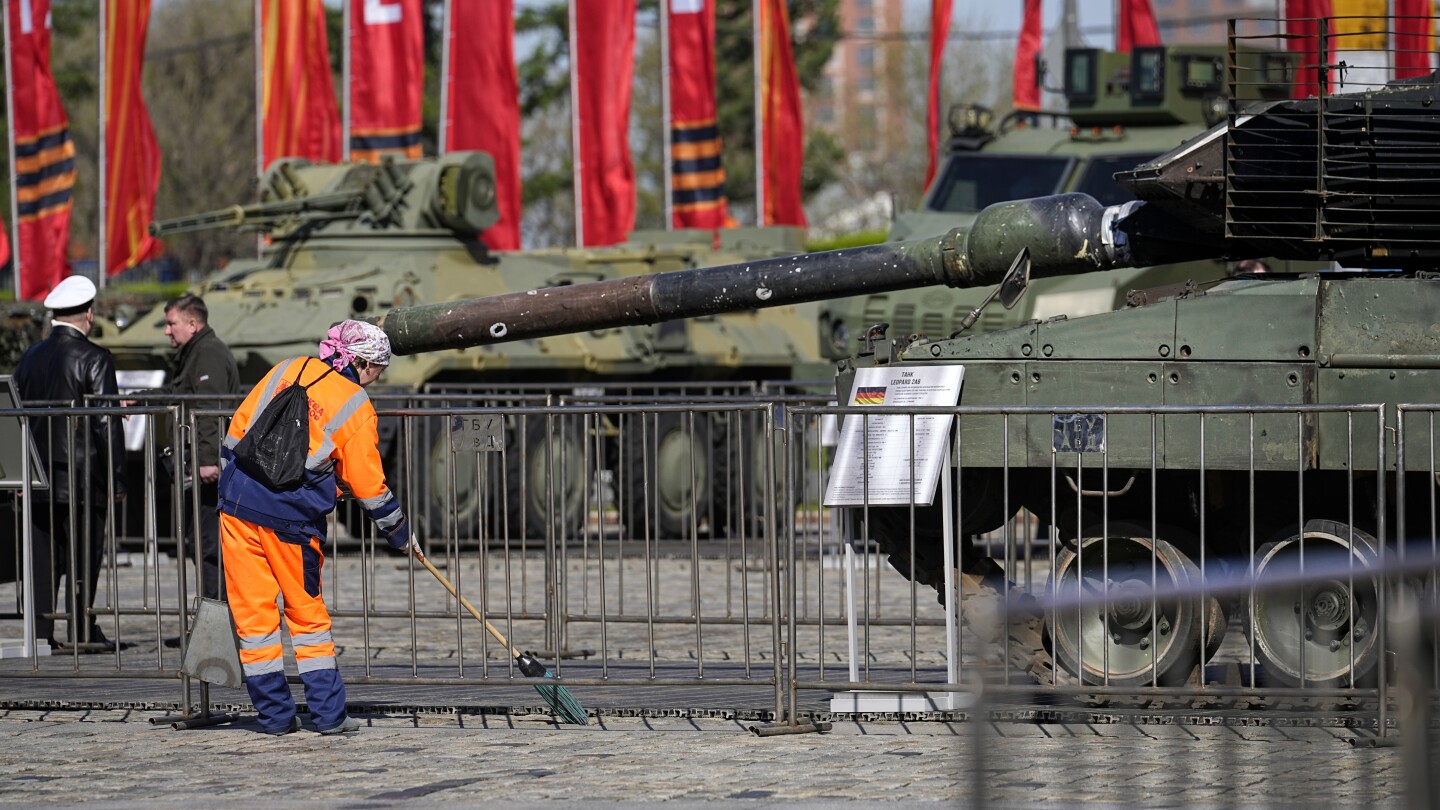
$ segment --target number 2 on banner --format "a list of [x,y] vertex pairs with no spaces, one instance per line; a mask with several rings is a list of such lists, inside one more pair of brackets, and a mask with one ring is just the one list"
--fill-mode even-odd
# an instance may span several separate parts
[[392,24],[400,22],[403,16],[402,5],[399,0],[391,0],[391,2],[384,2],[384,0],[364,0],[363,22],[367,25],[381,25]]

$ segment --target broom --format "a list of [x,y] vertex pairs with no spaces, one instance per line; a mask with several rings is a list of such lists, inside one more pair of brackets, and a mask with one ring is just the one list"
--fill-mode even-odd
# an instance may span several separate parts
[[[476,620],[480,621],[491,635],[510,652],[523,675],[533,678],[550,678],[554,677],[541,662],[529,654],[521,652],[511,646],[503,634],[481,615],[470,602],[459,594],[454,586],[426,557],[417,547],[412,547],[414,555],[424,566],[469,612]],[[582,725],[588,725],[588,716],[584,708],[565,686],[556,684],[536,684],[535,688],[555,714],[566,723]]]

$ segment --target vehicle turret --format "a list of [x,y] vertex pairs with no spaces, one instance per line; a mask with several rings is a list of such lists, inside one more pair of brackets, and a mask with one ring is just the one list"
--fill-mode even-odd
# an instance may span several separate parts
[[453,152],[433,161],[400,161],[388,156],[378,164],[315,164],[303,158],[278,159],[260,179],[260,203],[232,206],[214,211],[154,221],[148,230],[157,237],[214,229],[264,232],[279,240],[295,235],[301,230],[371,234],[389,229],[412,231],[443,230],[471,239],[498,220],[493,158],[485,152]]
[[[1053,108],[997,112],[973,103],[956,104],[948,114],[949,137],[940,156],[934,180],[915,209],[898,211],[889,233],[889,241],[910,241],[970,225],[981,210],[996,202],[1068,192],[1083,192],[1110,206],[1134,197],[1112,179],[1115,173],[1156,157],[1224,119],[1232,92],[1241,103],[1287,97],[1295,56],[1240,44],[1235,57],[1247,80],[1232,88],[1226,78],[1226,48],[1212,45],[1172,45],[1136,48],[1128,54],[1084,47],[1066,50],[1062,62],[1036,74],[1039,85],[1062,102]],[[1223,261],[1198,259],[1161,266],[1141,266],[1102,276],[1060,277],[1039,281],[1013,311],[991,306],[970,328],[978,332],[1012,327],[1028,319],[1086,315],[1123,308],[1130,290],[1223,279],[1228,269]],[[942,337],[957,331],[984,293],[936,289],[909,292],[871,293],[821,304],[818,325],[821,352],[836,361],[854,354],[870,324],[886,321],[891,335]]]

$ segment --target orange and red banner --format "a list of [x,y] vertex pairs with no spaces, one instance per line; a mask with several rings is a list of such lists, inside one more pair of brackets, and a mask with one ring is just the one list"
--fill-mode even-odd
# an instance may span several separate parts
[[268,167],[275,158],[291,156],[326,162],[340,161],[340,120],[331,72],[325,21],[325,10],[321,0],[260,0],[263,98],[262,166]]
[[945,45],[948,38],[952,13],[953,0],[932,0],[931,17],[929,83],[926,111],[928,158],[924,186],[928,189],[935,174],[939,147],[941,121],[940,81]]
[[113,275],[157,255],[162,245],[147,230],[154,216],[155,196],[161,174],[161,154],[141,91],[144,55],[152,0],[106,0],[103,7],[105,42],[105,162],[106,228],[105,273]]
[[1042,17],[1042,0],[1024,0],[1023,19],[1012,72],[1012,95],[1014,108],[1018,110],[1035,111],[1040,109],[1040,86],[1038,81],[1036,60],[1043,46]]
[[12,120],[10,130],[15,158],[13,173],[17,210],[19,244],[17,248],[18,296],[24,299],[42,299],[69,271],[67,255],[75,174],[75,149],[68,130],[68,118],[60,100],[51,69],[50,0],[7,0],[9,40],[6,49],[11,61]]
[[1431,0],[1394,0],[1395,28],[1395,79],[1403,79],[1426,75],[1434,70],[1433,54],[1435,47],[1431,4]]
[[480,236],[491,249],[512,250],[520,248],[521,187],[520,170],[521,134],[517,72],[513,48],[514,31],[513,0],[491,0],[479,2],[452,2],[450,14],[449,49],[451,63],[446,70],[447,125],[441,151],[482,150],[494,157],[499,221]]
[[632,90],[636,0],[573,0],[571,40],[573,93],[577,107],[578,199],[581,209],[579,244],[586,246],[622,243],[635,223],[635,180],[628,135]]
[[760,111],[763,123],[763,187],[764,209],[760,225],[791,225],[803,227],[807,224],[803,208],[802,175],[804,156],[804,134],[799,82],[791,44],[790,23],[786,0],[759,0],[760,26],[760,41],[757,45],[761,74]]
[[1117,51],[1128,54],[1134,47],[1145,47],[1158,46],[1162,44],[1157,22],[1149,0],[1120,0],[1119,27],[1117,38]]
[[[421,0],[351,0],[350,27],[349,137],[348,152],[350,160],[377,162],[381,155],[389,153],[419,159],[422,150],[421,135],[424,82],[423,40],[424,20]],[[481,3],[463,2],[454,5],[495,6],[489,1]]]
[[714,229],[725,226],[728,215],[721,142],[716,113],[715,16],[714,0],[662,0],[667,3],[671,143],[670,167],[672,182],[672,220],[675,227]]
[[1322,54],[1317,18],[1332,16],[1330,0],[1286,0],[1285,7],[1287,48],[1298,55],[1299,61],[1294,74],[1295,78],[1292,90],[1296,97],[1303,98],[1319,95],[1322,71],[1327,72],[1328,54]]

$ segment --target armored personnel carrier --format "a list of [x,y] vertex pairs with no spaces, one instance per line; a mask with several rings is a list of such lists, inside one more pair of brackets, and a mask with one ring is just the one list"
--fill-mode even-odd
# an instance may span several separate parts
[[[254,382],[282,358],[312,353],[326,326],[344,319],[373,317],[394,308],[778,256],[803,250],[803,233],[791,228],[747,228],[710,231],[640,232],[615,248],[492,252],[476,237],[497,220],[493,161],[483,152],[457,152],[435,159],[364,164],[314,164],[301,159],[280,159],[260,178],[260,203],[155,222],[151,231],[160,236],[215,229],[249,231],[264,235],[264,248],[258,259],[235,261],[193,289],[206,300],[212,326],[234,351],[244,382]],[[829,376],[829,366],[818,354],[812,304],[769,311],[742,311],[648,327],[597,328],[582,337],[563,335],[495,347],[437,352],[396,358],[383,380],[389,388],[412,393],[438,386],[488,388],[544,384],[554,390],[616,382],[680,387],[684,384],[723,386],[765,380],[810,379]],[[122,369],[163,368],[170,351],[162,308],[158,307],[104,341]],[[655,427],[651,453],[688,466],[692,443],[681,438],[678,415]],[[527,423],[527,435],[517,436],[538,476],[543,449],[579,454],[575,435],[546,443],[541,419]],[[466,521],[477,506],[471,499],[455,504],[428,503],[432,523],[446,517]],[[445,431],[439,429],[428,452],[435,477],[445,457]],[[538,501],[515,517],[534,531],[543,521]],[[661,476],[658,487],[689,487],[689,476]],[[381,427],[387,450],[396,449],[392,424]],[[690,526],[690,514],[671,514],[666,520],[676,526]],[[675,492],[666,502],[690,504],[685,492]],[[526,489],[538,500],[545,489],[537,483]],[[695,443],[696,452],[715,452],[709,444]],[[701,458],[701,471],[715,466]],[[475,471],[461,469],[462,482]]]
[[[975,105],[960,105],[950,110],[948,149],[919,211],[898,212],[889,234],[892,242],[940,235],[969,223],[988,206],[997,202],[1079,191],[1109,206],[1135,199],[1129,190],[1114,181],[1113,174],[1160,155],[1224,119],[1230,89],[1224,80],[1225,47],[1196,45],[1138,48],[1129,54],[1084,48],[1066,50],[1062,69],[1065,110],[1011,111],[997,122],[991,110]],[[932,289],[881,293],[824,302],[820,307],[820,351],[837,361],[853,355],[869,327],[885,322],[892,336],[923,334],[936,339],[959,331],[964,317],[978,306],[985,292]],[[1041,278],[1014,309],[987,308],[972,329],[983,331],[1012,327],[1025,320],[1063,315],[1075,317],[1123,308],[1129,292],[1189,282],[1201,284],[1226,277],[1226,263],[1210,258],[1155,267],[1122,268],[1104,276]],[[1289,89],[1289,54],[1244,49],[1237,54],[1240,66],[1259,78],[1236,89],[1241,102],[1284,98]]]
[[[1270,273],[1132,298],[1132,306],[1116,312],[1035,320],[995,332],[882,340],[838,367],[842,403],[861,368],[963,364],[960,405],[1082,410],[1232,405],[1235,412],[1198,418],[1120,414],[1106,427],[1104,470],[1082,453],[1056,449],[1057,424],[1045,417],[966,416],[960,428],[964,455],[956,467],[961,538],[994,530],[1023,506],[1053,530],[1052,589],[1104,583],[1105,608],[1048,614],[1043,655],[1082,683],[1115,685],[1183,683],[1220,643],[1230,611],[1241,611],[1258,666],[1276,683],[1354,687],[1375,676],[1382,655],[1377,624],[1378,584],[1366,571],[1378,558],[1385,526],[1427,527],[1436,486],[1433,449],[1412,434],[1376,457],[1352,449],[1379,446],[1377,421],[1303,410],[1308,406],[1384,403],[1385,425],[1396,425],[1396,404],[1433,402],[1440,370],[1440,241],[1433,226],[1440,208],[1440,158],[1432,147],[1440,128],[1433,102],[1440,77],[1430,76],[1373,91],[1230,107],[1226,122],[1116,177],[1136,199],[1109,206],[1082,192],[995,203],[979,213],[969,227],[927,239],[500,296],[445,306],[393,310],[380,321],[402,354],[639,323],[657,323],[769,305],[933,286],[992,288],[1003,280],[1007,300],[1023,292],[1026,278],[1063,277],[1197,260],[1271,257],[1347,267],[1321,273]],[[889,553],[896,570],[939,588],[943,573],[938,507],[871,507],[864,533]],[[1228,569],[1282,581],[1306,561],[1338,561],[1340,573],[1324,583],[1261,591],[1248,600],[1203,599],[1204,583]],[[968,586],[1015,574],[966,543],[959,561]],[[1396,474],[1398,449],[1428,461],[1428,472]],[[1148,598],[1152,574],[1165,597]],[[1413,494],[1397,512],[1396,492]]]

